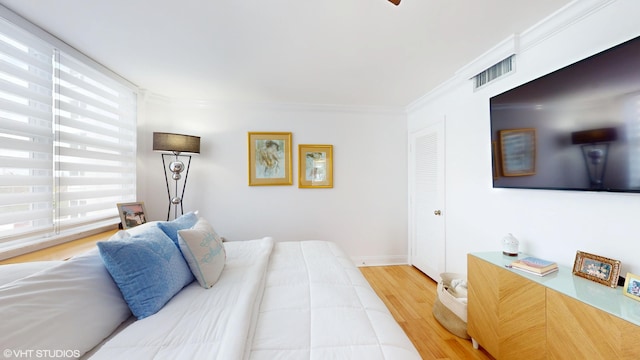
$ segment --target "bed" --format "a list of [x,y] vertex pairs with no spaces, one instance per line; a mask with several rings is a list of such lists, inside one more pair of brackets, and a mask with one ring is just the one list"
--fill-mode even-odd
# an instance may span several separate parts
[[[154,313],[140,318],[128,302],[126,294],[106,261],[101,248],[63,262],[42,264],[41,269],[30,263],[31,274],[21,278],[1,278],[6,284],[0,286],[0,315],[4,321],[0,323],[3,345],[16,355],[30,355],[34,358],[65,357],[91,359],[414,359],[421,359],[415,348],[383,303],[345,253],[335,243],[323,241],[275,242],[272,238],[223,243],[224,263],[223,269],[210,287],[205,287],[190,265],[194,277]],[[133,263],[144,262],[144,255],[137,255],[140,260]],[[109,240],[132,243],[130,239]],[[48,351],[38,355],[30,350]],[[164,258],[169,258],[166,252],[159,251]],[[168,276],[157,270],[163,280]],[[0,274],[9,272],[0,267]]]

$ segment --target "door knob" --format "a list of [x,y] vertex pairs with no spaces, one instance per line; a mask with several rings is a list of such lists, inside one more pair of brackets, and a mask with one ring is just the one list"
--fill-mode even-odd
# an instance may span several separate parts
[[439,216],[441,215],[441,211],[439,210],[435,210],[434,213],[434,215]]

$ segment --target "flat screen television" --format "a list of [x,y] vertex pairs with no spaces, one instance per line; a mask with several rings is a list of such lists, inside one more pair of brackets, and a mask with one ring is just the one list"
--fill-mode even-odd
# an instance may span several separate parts
[[494,183],[494,188],[511,188],[627,192],[640,192],[640,36],[544,76],[490,98],[490,112]]

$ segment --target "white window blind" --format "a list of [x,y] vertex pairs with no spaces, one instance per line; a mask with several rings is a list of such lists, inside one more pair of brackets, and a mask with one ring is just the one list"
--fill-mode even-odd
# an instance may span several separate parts
[[0,253],[46,240],[120,222],[115,203],[135,201],[136,106],[136,91],[95,69],[91,64],[78,60],[8,21],[1,20],[0,28]]

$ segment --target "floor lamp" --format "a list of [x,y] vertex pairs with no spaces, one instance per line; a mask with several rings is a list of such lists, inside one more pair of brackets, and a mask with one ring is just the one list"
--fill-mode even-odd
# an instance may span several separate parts
[[617,140],[617,132],[615,128],[602,128],[575,132],[571,132],[572,144],[581,146],[582,153],[590,184],[590,189],[603,189],[604,185],[604,175],[605,177],[610,142]]
[[[186,186],[191,159],[191,155],[180,155],[183,153],[200,153],[200,137],[196,136],[159,132],[153,132],[153,151],[164,151],[171,152],[171,154],[162,153],[162,160],[169,203],[167,215],[167,221],[170,219],[171,207],[174,206],[174,218],[178,218],[178,205],[180,208],[180,215],[184,213],[182,200]],[[171,188],[169,182],[169,173],[174,182],[174,191],[172,196]],[[179,181],[182,177],[183,170],[184,172],[184,179],[181,192],[179,194]],[[185,164],[180,160],[180,156],[188,158],[187,166],[185,171]],[[172,161],[167,165],[166,156],[173,156]]]

